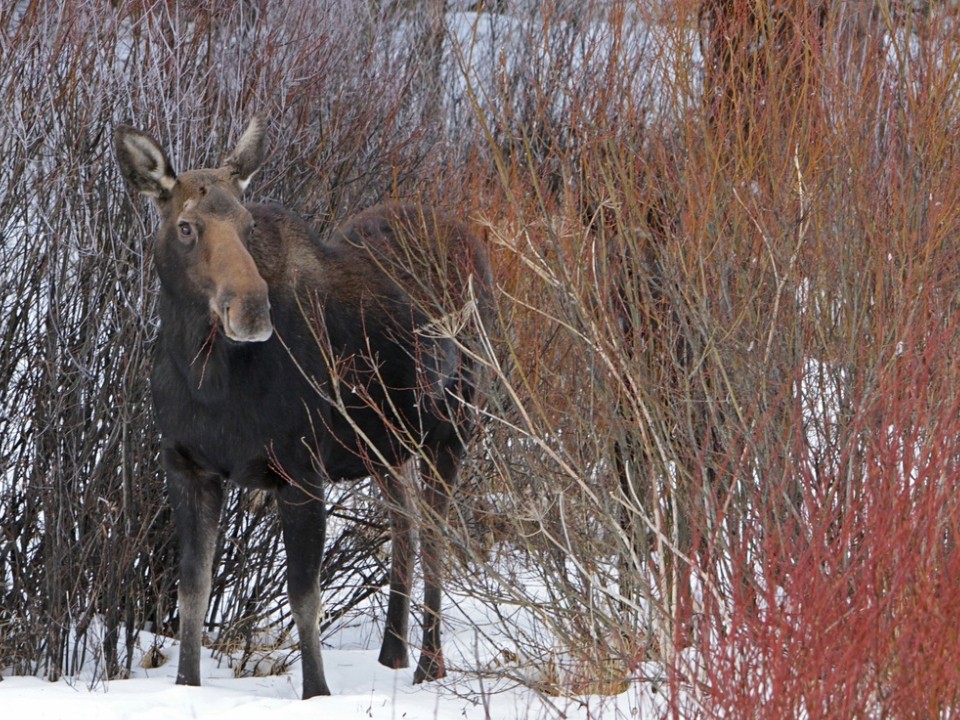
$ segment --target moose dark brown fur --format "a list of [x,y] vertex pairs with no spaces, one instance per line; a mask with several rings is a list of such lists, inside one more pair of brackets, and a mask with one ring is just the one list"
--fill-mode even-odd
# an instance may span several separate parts
[[322,667],[318,626],[320,603],[319,572],[325,547],[324,482],[375,476],[387,500],[392,532],[390,591],[380,662],[392,668],[406,667],[414,514],[401,469],[408,460],[419,464],[427,516],[420,533],[425,594],[422,647],[413,682],[437,679],[445,674],[440,639],[441,574],[436,519],[444,516],[474,420],[479,368],[461,341],[467,328],[479,329],[491,308],[489,263],[480,239],[465,225],[438,212],[412,206],[388,205],[362,212],[323,241],[303,219],[276,204],[241,204],[241,195],[264,155],[264,125],[255,117],[221,167],[175,174],[167,155],[150,135],[124,125],[115,130],[116,152],[124,176],[133,190],[153,198],[162,218],[154,249],[160,284],[160,336],[150,385],[162,440],[161,453],[181,551],[179,595],[181,647],[177,683],[199,685],[202,625],[210,597],[212,565],[225,482],[275,493],[286,547],[288,596],[302,646],[303,698],[329,693]]

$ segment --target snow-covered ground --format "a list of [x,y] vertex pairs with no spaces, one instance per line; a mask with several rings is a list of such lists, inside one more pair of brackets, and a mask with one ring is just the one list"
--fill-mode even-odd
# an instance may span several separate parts
[[[4,717],[83,720],[119,720],[129,718],[228,718],[238,720],[245,718],[296,720],[302,718],[385,720],[451,720],[563,718],[573,720],[661,717],[663,700],[650,683],[638,681],[618,696],[550,696],[535,691],[508,677],[536,675],[538,668],[505,667],[494,660],[501,644],[509,648],[508,641],[487,608],[469,598],[457,597],[448,602],[444,644],[449,673],[441,682],[412,686],[413,669],[390,670],[378,664],[380,618],[368,612],[328,639],[324,652],[325,673],[333,696],[300,701],[301,681],[299,660],[286,673],[267,677],[236,677],[226,660],[219,662],[206,650],[202,667],[203,687],[191,688],[174,685],[179,643],[142,632],[137,657],[131,679],[94,682],[83,676],[52,683],[39,678],[5,676],[0,684],[0,712]],[[158,642],[166,661],[158,668],[144,669],[139,656]],[[415,638],[415,621],[410,635]]]
[[[455,675],[441,684],[419,687],[410,685],[411,671],[391,671],[377,664],[377,650],[342,650],[325,652],[326,673],[334,696],[303,701],[299,700],[300,684],[299,668],[296,664],[289,675],[260,678],[233,678],[233,671],[207,658],[203,667],[204,687],[190,688],[174,685],[176,647],[172,647],[170,661],[156,670],[137,669],[134,677],[89,689],[82,683],[63,681],[52,684],[38,678],[6,678],[0,686],[0,701],[7,717],[68,718],[74,720],[120,718],[193,718],[197,717],[264,718],[404,718],[514,718],[562,716],[530,693],[488,689],[485,695],[479,682],[465,682]],[[575,708],[576,703],[562,702],[564,714]]]

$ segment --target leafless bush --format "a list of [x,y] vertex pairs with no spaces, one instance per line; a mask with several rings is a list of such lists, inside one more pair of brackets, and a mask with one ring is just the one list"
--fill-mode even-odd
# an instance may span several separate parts
[[[429,168],[431,147],[422,144],[402,75],[379,55],[374,39],[385,30],[352,4],[226,2],[202,8],[190,3],[23,2],[0,10],[3,109],[0,142],[4,155],[0,217],[2,277],[2,495],[0,663],[17,672],[73,675],[100,646],[90,643],[92,626],[103,627],[103,660],[95,672],[115,676],[129,669],[136,632],[144,627],[170,632],[175,629],[175,557],[146,385],[155,318],[155,291],[149,248],[150,211],[126,198],[110,147],[114,124],[134,120],[174,147],[176,168],[216,162],[227,138],[256,111],[272,119],[277,143],[266,169],[264,194],[300,207],[320,222],[388,194],[401,194]],[[232,636],[252,637],[285,624],[274,567],[277,539],[269,514],[234,495],[224,513],[227,527],[218,559],[219,576],[209,621],[229,646]],[[329,609],[331,619],[379,585],[384,572],[375,549],[383,543],[376,514],[344,498],[338,511],[345,519],[325,572],[331,584],[344,586]],[[358,517],[370,531],[360,533],[351,522]]]
[[[931,616],[956,613],[950,568],[955,561],[953,504],[931,513],[941,492],[951,493],[956,455],[952,391],[941,384],[954,373],[953,361],[929,354],[954,342],[955,249],[946,239],[955,228],[953,118],[943,113],[957,93],[953,13],[880,4],[875,16],[820,3],[676,3],[648,22],[676,22],[656,84],[672,91],[661,104],[635,106],[617,115],[587,115],[599,102],[568,90],[562,100],[596,122],[567,128],[521,121],[517,126],[547,128],[522,138],[519,152],[497,154],[504,201],[489,223],[500,260],[506,364],[494,366],[508,407],[488,424],[491,531],[507,547],[521,547],[531,561],[517,564],[536,593],[519,591],[501,556],[478,589],[500,606],[530,610],[543,630],[513,633],[510,652],[559,669],[543,681],[560,693],[622,687],[629,677],[665,676],[674,712],[778,717],[799,712],[840,717],[883,710],[898,717],[951,707],[958,694],[957,675],[931,671],[922,684],[901,674],[903,643],[870,643],[860,619],[918,624],[902,635],[943,647],[919,628],[933,622],[947,639],[953,632]],[[895,537],[910,538],[918,565],[935,564],[928,607],[918,608],[906,584],[914,563],[895,550]],[[784,654],[778,637],[788,637],[809,666],[791,670],[797,653]],[[880,591],[865,578],[880,565],[885,581]],[[499,671],[530,679],[522,661]],[[920,385],[902,395],[903,372]],[[554,105],[546,99],[536,107],[543,120]],[[500,138],[491,130],[487,141],[500,151]],[[934,410],[929,392],[944,401]]]
[[[0,548],[0,662],[19,672],[72,673],[95,647],[83,639],[103,619],[106,674],[121,672],[138,627],[174,628],[173,552],[145,386],[154,316],[148,221],[123,195],[107,142],[116,121],[133,119],[178,152],[176,167],[210,163],[254,110],[270,117],[275,150],[258,178],[261,192],[304,211],[321,226],[383,196],[413,198],[463,209],[485,226],[497,271],[498,317],[467,350],[486,362],[491,388],[447,528],[450,581],[503,618],[478,666],[554,693],[613,692],[635,678],[657,679],[677,712],[750,716],[948,715],[960,694],[956,668],[941,661],[956,638],[956,425],[957,157],[955,12],[949,5],[750,2],[589,3],[572,13],[569,3],[495,4],[491,12],[448,14],[443,42],[429,23],[409,53],[402,29],[409,4],[224,2],[203,10],[183,2],[113,4],[22,1],[1,10],[0,199],[2,544]],[[286,636],[273,560],[277,541],[269,510],[234,496],[228,507],[211,620],[223,648],[253,655],[258,643]],[[340,589],[333,616],[382,581],[378,506],[354,488],[342,490],[343,531],[332,542],[327,581]]]

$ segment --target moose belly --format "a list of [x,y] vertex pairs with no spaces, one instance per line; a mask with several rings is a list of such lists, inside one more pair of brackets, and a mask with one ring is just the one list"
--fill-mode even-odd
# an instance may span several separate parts
[[164,447],[177,449],[178,464],[191,470],[194,475],[214,475],[247,489],[274,490],[287,482],[312,483],[311,473],[300,454],[287,451],[287,441],[245,432],[243,418],[235,416],[218,417],[214,422],[193,424],[188,423],[161,431]]

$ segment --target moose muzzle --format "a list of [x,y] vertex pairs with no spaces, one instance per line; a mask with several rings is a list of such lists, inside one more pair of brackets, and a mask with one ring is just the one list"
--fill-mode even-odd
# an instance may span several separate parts
[[214,311],[220,320],[223,332],[226,337],[237,342],[262,342],[268,340],[273,332],[267,286],[260,278],[259,287],[246,289],[243,293],[224,292],[216,301],[218,306]]

